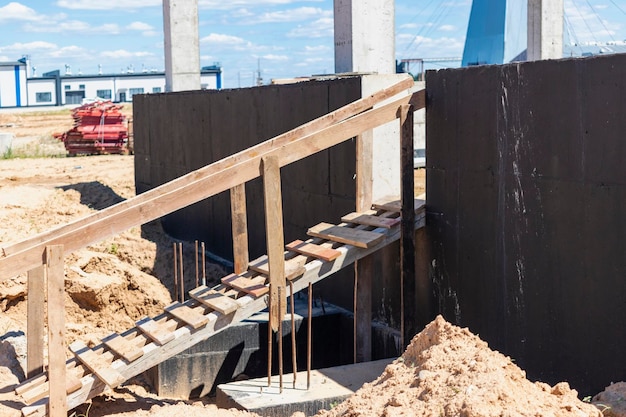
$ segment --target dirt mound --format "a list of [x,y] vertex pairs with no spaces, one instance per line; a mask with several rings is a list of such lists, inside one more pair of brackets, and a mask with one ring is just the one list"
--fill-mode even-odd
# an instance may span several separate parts
[[466,329],[462,329],[447,322],[440,315],[414,338],[403,355],[387,367],[384,373],[376,381],[365,385],[346,401],[329,411],[321,412],[320,416],[328,417],[335,416],[463,416],[467,417],[490,416],[601,416],[600,411],[592,405],[578,400],[576,391],[571,389],[567,383],[560,383],[553,387],[543,383],[533,383],[526,378],[525,373],[507,357],[490,349],[486,343]]

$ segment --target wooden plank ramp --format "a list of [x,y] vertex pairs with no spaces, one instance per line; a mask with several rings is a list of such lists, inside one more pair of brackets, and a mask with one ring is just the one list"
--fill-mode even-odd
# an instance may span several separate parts
[[[100,345],[90,348],[79,342],[71,345],[75,357],[66,362],[68,408],[72,409],[105,391],[107,387],[114,387],[230,326],[266,308],[268,291],[267,259],[261,256],[244,274],[231,274],[223,278],[220,285],[210,288],[202,286],[190,291],[190,299],[182,303],[174,303],[164,308],[163,313],[155,317],[146,317],[138,321],[135,327],[121,334],[114,333],[104,338]],[[285,273],[292,280],[294,293],[308,288],[309,283],[315,283],[334,274],[341,269],[399,239],[400,229],[396,222],[383,220],[398,218],[397,212],[392,204],[382,209],[352,214],[344,219],[349,220],[364,215],[376,225],[344,222],[338,225],[326,225],[321,229],[342,230],[333,234],[319,233],[320,237],[311,238],[305,241],[297,240],[285,245]],[[44,417],[48,410],[49,385],[46,372],[25,381],[14,390],[26,403],[21,413],[26,417]],[[416,229],[424,226],[423,204],[416,204]],[[339,234],[346,242],[337,242]]]

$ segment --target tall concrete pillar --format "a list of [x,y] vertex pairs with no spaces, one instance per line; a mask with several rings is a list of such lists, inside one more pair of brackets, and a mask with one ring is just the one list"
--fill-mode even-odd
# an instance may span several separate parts
[[197,0],[163,0],[164,36],[166,91],[178,91],[197,90],[201,88],[200,71],[200,62],[198,24],[198,9]]
[[335,69],[335,73],[357,72],[368,73],[391,74],[395,73],[395,23],[394,0],[334,0]]
[[527,36],[528,40],[527,49],[527,60],[558,59],[563,58],[563,23],[564,21],[563,0],[528,0],[528,10],[527,14],[528,20]]

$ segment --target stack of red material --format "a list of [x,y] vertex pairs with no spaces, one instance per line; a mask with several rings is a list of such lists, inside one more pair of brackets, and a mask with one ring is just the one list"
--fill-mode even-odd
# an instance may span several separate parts
[[128,129],[125,116],[120,111],[122,106],[114,104],[110,101],[100,101],[92,103],[85,104],[73,110],[74,127],[68,131],[56,137],[63,141],[68,154],[72,156],[79,154],[123,154],[128,153]]

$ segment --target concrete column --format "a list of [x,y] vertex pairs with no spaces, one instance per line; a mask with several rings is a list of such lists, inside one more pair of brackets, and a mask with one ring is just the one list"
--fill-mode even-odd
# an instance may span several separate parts
[[357,72],[368,73],[391,74],[395,73],[395,12],[393,0],[334,0],[335,69],[335,73]]
[[178,91],[197,90],[201,88],[200,71],[199,37],[198,32],[198,9],[197,0],[163,0],[164,39],[166,84],[165,91]]
[[528,40],[527,49],[527,61],[547,59],[559,59],[563,57],[563,20],[564,22],[563,0],[528,0],[528,21],[527,36]]

